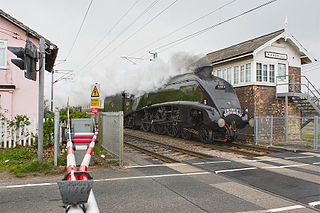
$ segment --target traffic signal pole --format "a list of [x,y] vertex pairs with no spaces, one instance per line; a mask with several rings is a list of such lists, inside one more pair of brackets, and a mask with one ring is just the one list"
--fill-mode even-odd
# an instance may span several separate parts
[[38,160],[39,164],[42,164],[43,160],[43,128],[44,108],[44,82],[45,62],[45,50],[46,46],[44,38],[40,38],[40,54],[39,69],[39,96],[38,101],[39,99],[38,110],[39,110],[38,115]]

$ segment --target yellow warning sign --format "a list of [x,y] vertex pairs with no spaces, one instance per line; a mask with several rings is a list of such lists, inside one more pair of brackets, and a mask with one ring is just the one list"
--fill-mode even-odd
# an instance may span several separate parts
[[94,86],[94,88],[92,92],[91,97],[99,97],[100,96],[96,86]]
[[99,98],[94,98],[96,99],[91,99],[91,107],[99,107],[100,105],[100,103]]

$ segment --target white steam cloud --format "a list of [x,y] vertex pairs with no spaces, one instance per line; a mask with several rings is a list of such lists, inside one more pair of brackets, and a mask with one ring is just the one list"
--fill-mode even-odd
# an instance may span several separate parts
[[[126,64],[128,65],[121,64],[113,65],[106,68],[103,72],[99,71],[83,74],[77,78],[72,82],[68,82],[61,87],[58,87],[55,98],[55,105],[59,107],[65,105],[68,96],[70,97],[70,101],[72,106],[83,105],[88,105],[90,101],[90,85],[96,83],[100,83],[100,97],[104,98],[104,97],[118,94],[124,91],[130,94],[139,95],[156,90],[162,86],[173,76],[193,71],[192,67],[189,66],[204,56],[202,55],[192,55],[181,52],[173,54],[168,62],[164,62],[160,58],[152,62],[147,61],[136,65]],[[69,95],[66,91],[70,91]]]

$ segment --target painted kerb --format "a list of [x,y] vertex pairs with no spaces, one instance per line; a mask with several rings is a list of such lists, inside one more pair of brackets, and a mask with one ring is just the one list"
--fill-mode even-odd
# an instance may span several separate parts
[[119,160],[119,165],[122,166],[123,160],[123,113],[122,111],[120,112],[105,112],[101,113],[100,117],[102,126],[101,131],[102,135],[102,139],[101,144],[103,149],[104,149],[115,157]]
[[[318,120],[319,120],[317,116],[311,117],[288,117],[286,122],[286,117],[282,117],[266,116],[267,117],[260,116],[255,117],[255,140],[256,144],[261,143],[267,143],[270,145],[296,145],[304,147],[311,147],[315,149],[319,149],[319,129]],[[287,122],[287,128],[285,127]]]

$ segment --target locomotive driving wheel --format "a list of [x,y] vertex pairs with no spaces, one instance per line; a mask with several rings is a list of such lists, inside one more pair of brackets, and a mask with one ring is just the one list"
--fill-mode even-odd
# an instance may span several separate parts
[[168,135],[172,137],[177,137],[179,135],[180,129],[178,125],[176,124],[168,124],[166,127]]
[[[156,123],[154,124],[152,124],[152,131],[157,134],[164,134],[166,129],[165,128],[164,124],[160,124]],[[154,121],[157,122],[158,122],[165,119],[165,109],[163,108],[159,108],[157,112],[155,113],[154,117]]]
[[145,112],[145,115],[143,120],[142,121],[142,126],[141,124],[142,130],[147,132],[151,131],[151,125],[150,123],[151,119],[151,115],[147,112]]
[[200,128],[199,133],[200,141],[204,143],[212,143],[213,139],[213,134],[212,130],[211,130],[203,125]]
[[191,139],[192,133],[185,128],[181,128],[180,134],[181,138],[186,139],[184,140],[188,140]]

